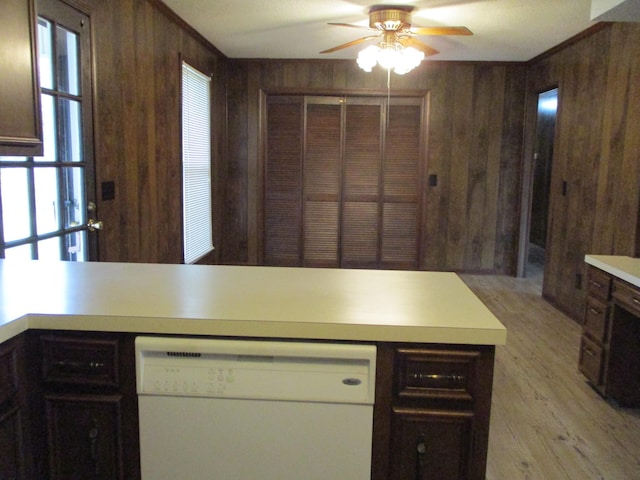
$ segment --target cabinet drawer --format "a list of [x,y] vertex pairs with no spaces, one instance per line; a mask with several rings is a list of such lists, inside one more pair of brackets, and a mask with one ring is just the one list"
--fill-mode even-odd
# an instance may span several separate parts
[[596,268],[589,265],[587,272],[587,290],[589,295],[598,297],[605,301],[609,298],[612,280],[611,275]]
[[401,398],[431,398],[459,400],[472,400],[474,395],[476,364],[481,353],[472,351],[448,351],[413,349],[402,349],[397,349],[397,395]]
[[42,336],[41,340],[42,346],[43,378],[45,382],[71,384],[81,384],[95,386],[118,386],[118,340],[100,339],[92,339],[54,336]]
[[602,370],[604,355],[604,349],[584,335],[583,334],[581,341],[579,364],[579,369],[595,387],[602,383]]
[[616,279],[613,284],[613,291],[612,295],[617,303],[621,304],[631,313],[637,316],[640,316],[640,289],[631,285],[625,283]]
[[606,343],[606,336],[608,320],[608,307],[606,303],[601,301],[594,297],[588,296],[586,300],[586,304],[583,328],[584,332],[600,343]]

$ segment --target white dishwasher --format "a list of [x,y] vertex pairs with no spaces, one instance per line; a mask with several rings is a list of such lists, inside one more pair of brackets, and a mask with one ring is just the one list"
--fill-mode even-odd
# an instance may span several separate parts
[[143,480],[207,479],[216,480],[366,480],[370,479],[376,346],[307,342],[234,340],[170,337],[137,337],[136,342],[136,366],[140,429],[141,471]]

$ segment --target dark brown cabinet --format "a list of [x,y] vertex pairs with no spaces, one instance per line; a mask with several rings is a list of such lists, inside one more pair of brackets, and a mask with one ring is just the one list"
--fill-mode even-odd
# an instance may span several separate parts
[[[134,480],[140,477],[138,414],[135,380],[134,334],[34,330],[0,345],[0,450],[0,479],[81,479],[85,480],[120,479]],[[376,377],[372,453],[372,480],[481,480],[485,477],[495,346],[424,344],[379,342],[377,346]],[[29,403],[24,393],[29,390]]]
[[0,345],[0,478],[8,480],[32,479],[30,471],[30,450],[28,445],[26,405],[24,379],[24,356],[23,337],[19,336]]
[[[385,432],[385,412],[389,412],[387,465],[374,465],[373,479],[416,480],[438,479],[443,480],[484,479],[486,467],[492,375],[494,352],[492,347],[471,347],[467,346],[449,347],[438,345],[425,346],[408,345],[391,347],[381,346],[383,352],[380,358],[383,370],[388,364],[393,364],[393,375],[389,382],[390,398],[381,398],[376,408],[378,422],[374,427],[374,432]],[[379,453],[374,444],[374,454]]]
[[582,337],[579,358],[579,368],[592,385],[604,393],[604,369],[607,360],[609,348],[609,303],[612,280],[612,275],[590,266],[587,269],[587,295],[585,305]]
[[588,293],[586,298],[579,361],[579,369],[587,379],[600,393],[624,406],[640,406],[640,352],[640,288],[626,282],[592,266],[587,266]]
[[0,155],[41,155],[43,151],[36,55],[36,41],[35,4],[34,0],[3,0],[2,5],[3,26],[0,30],[0,100]]
[[112,334],[39,333],[32,341],[38,353],[34,357],[38,362],[40,397],[38,404],[39,419],[32,424],[45,428],[39,437],[44,440],[35,448],[45,453],[46,462],[39,465],[42,478],[59,479],[130,479],[139,477],[137,421],[137,398],[135,394],[133,355],[133,339],[128,336]]

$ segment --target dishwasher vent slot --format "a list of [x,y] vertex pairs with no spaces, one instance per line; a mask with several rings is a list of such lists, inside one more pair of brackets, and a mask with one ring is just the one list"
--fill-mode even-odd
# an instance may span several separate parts
[[199,358],[203,355],[202,354],[197,352],[181,352],[170,351],[166,352],[166,355],[170,357],[182,357]]

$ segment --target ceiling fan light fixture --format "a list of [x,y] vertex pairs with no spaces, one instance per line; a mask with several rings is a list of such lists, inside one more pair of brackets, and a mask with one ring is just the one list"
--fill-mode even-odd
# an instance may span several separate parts
[[360,68],[366,72],[371,72],[373,67],[377,64],[387,70],[392,70],[397,74],[402,75],[409,72],[420,64],[425,57],[424,53],[412,47],[405,47],[398,42],[390,43],[381,42],[379,45],[370,46],[359,52],[357,62]]
[[376,45],[371,45],[360,51],[357,58],[357,63],[360,68],[366,72],[371,72],[373,68],[377,63],[377,60],[380,48]]

